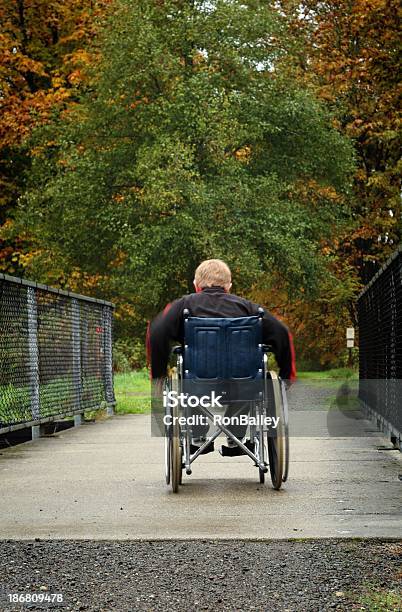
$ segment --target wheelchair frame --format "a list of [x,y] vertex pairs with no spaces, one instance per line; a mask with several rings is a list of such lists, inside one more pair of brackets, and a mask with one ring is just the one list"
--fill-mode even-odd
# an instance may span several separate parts
[[[215,430],[198,449],[192,455],[190,451],[191,437],[191,428],[186,425],[180,426],[177,417],[181,416],[190,417],[192,409],[187,406],[165,407],[165,415],[170,415],[171,424],[165,426],[165,470],[166,484],[171,484],[173,492],[177,493],[182,482],[183,468],[188,476],[192,474],[191,464],[202,454],[202,451],[222,433],[238,445],[250,458],[259,470],[259,482],[264,484],[265,474],[269,468],[273,488],[279,490],[282,484],[288,479],[289,462],[288,408],[285,384],[274,371],[268,371],[268,351],[266,347],[263,358],[263,372],[264,390],[260,399],[251,402],[250,416],[257,416],[257,425],[249,425],[250,431],[250,440],[254,442],[254,453],[223,424],[217,424]],[[171,376],[165,379],[165,390],[181,393],[183,388],[183,360],[182,347],[178,346],[173,351],[176,355],[176,365]],[[279,417],[278,426],[270,435],[267,426],[261,424],[261,416],[268,416],[268,404],[271,400],[269,415]],[[214,414],[207,408],[200,405],[199,409],[209,420],[213,420]]]

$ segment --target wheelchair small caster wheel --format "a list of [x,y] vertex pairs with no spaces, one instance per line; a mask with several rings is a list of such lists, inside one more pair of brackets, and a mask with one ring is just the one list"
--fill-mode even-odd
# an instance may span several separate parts
[[262,484],[264,484],[265,480],[265,473],[260,467],[259,470],[259,482]]
[[186,473],[187,475],[191,475],[192,474],[192,470],[190,469],[186,469]]

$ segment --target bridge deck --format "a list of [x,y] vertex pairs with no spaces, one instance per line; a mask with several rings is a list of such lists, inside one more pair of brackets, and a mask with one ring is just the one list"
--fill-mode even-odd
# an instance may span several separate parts
[[280,492],[274,491],[268,483],[259,485],[257,470],[247,458],[223,458],[216,452],[200,458],[194,465],[193,475],[184,479],[179,495],[174,495],[164,483],[163,440],[150,437],[150,418],[144,415],[120,416],[94,424],[89,424],[29,443],[0,451],[0,539],[60,538],[77,539],[99,539],[248,538],[252,539],[324,537],[400,537],[402,533],[402,460],[399,451],[378,449],[390,446],[386,439],[373,430],[372,424],[361,418],[353,421],[356,437],[336,437],[328,434],[328,413],[322,409],[306,413],[294,413],[291,418],[302,418],[308,437],[291,437],[292,460],[289,481]]

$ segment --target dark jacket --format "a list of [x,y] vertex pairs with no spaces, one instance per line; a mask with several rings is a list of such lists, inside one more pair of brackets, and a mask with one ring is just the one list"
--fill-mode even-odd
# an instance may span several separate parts
[[[189,309],[190,316],[201,317],[234,317],[249,316],[258,314],[258,305],[243,298],[227,292],[221,287],[208,287],[199,292],[186,295],[170,304],[153,320],[148,329],[147,340],[148,355],[150,359],[152,378],[165,377],[170,354],[171,341],[182,343],[184,334],[183,315],[184,309]],[[263,342],[271,346],[280,369],[279,373],[282,379],[293,382],[296,377],[295,358],[292,337],[285,325],[269,313],[265,313],[263,319]]]

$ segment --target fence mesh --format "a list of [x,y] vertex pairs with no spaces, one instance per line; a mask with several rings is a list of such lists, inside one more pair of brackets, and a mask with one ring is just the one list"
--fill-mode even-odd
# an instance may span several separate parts
[[32,421],[38,421],[63,414],[99,408],[103,401],[109,406],[114,404],[112,365],[112,304],[45,287],[0,274],[0,430]]
[[360,360],[359,366],[360,372],[360,381],[359,396],[370,408],[374,410],[398,431],[402,432],[401,384],[402,380],[402,253],[400,248],[384,267],[377,274],[361,294],[358,301]]

